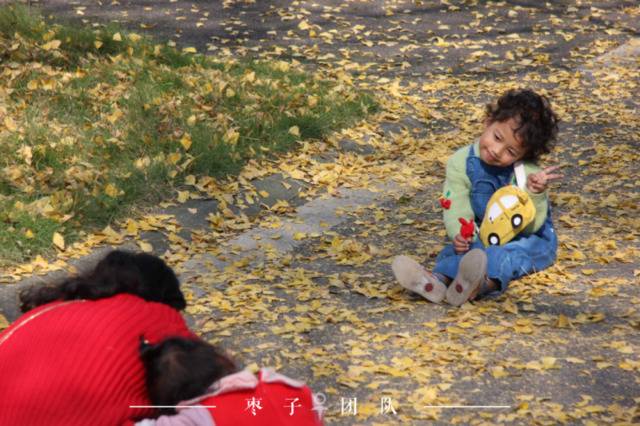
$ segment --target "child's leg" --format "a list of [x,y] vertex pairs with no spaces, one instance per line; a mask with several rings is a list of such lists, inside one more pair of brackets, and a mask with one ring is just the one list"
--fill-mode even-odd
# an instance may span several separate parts
[[486,248],[486,252],[488,257],[488,276],[496,282],[499,286],[498,290],[504,293],[510,281],[547,268],[552,265],[556,257],[557,243],[556,239],[548,240],[535,235],[522,237],[512,241],[503,246],[491,246]]
[[[457,254],[454,249],[453,244],[446,246],[438,256],[436,260],[436,265],[433,271],[436,274],[447,277],[449,283],[457,274],[460,261],[465,254]],[[481,241],[476,241],[471,244],[470,249],[479,248],[483,248]]]

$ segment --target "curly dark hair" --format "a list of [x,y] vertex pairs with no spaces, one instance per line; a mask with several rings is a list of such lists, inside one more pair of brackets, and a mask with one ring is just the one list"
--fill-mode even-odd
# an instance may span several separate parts
[[538,160],[542,154],[550,153],[557,136],[559,119],[552,109],[549,101],[546,97],[528,89],[512,89],[500,97],[495,104],[488,104],[486,108],[487,119],[491,122],[502,122],[513,118],[519,124],[514,133],[521,140],[526,150],[523,160]]
[[174,272],[161,258],[145,253],[134,253],[120,250],[116,250],[107,254],[90,273],[70,278],[54,286],[35,285],[20,292],[21,311],[25,312],[38,306],[57,300],[71,300],[82,299],[95,300],[109,297],[122,293],[129,293],[140,297],[148,301],[164,303],[178,310],[186,308],[186,302],[180,288],[179,282]]
[[[204,394],[211,384],[223,377],[236,372],[238,369],[234,362],[214,346],[202,340],[179,337],[168,338],[156,344],[150,344],[141,337],[140,354],[144,366],[147,389],[150,400],[155,405],[171,406]],[[176,411],[172,408],[164,408],[159,411],[163,414],[172,414]]]

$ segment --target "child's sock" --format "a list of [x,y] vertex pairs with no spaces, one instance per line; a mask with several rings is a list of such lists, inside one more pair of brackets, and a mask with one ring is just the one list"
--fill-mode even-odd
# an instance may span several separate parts
[[469,298],[472,300],[482,296],[489,293],[496,291],[500,289],[500,285],[495,281],[489,278],[487,278],[479,287],[477,292],[478,293]]

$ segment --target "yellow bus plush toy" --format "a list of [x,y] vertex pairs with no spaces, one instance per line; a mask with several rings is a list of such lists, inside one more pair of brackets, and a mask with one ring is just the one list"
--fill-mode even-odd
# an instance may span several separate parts
[[516,165],[514,169],[519,186],[509,185],[497,190],[492,196],[488,202],[483,221],[481,223],[479,235],[480,239],[485,246],[505,244],[512,239],[534,220],[536,214],[536,210],[532,200],[527,193],[523,190],[526,179],[524,175],[524,167]]

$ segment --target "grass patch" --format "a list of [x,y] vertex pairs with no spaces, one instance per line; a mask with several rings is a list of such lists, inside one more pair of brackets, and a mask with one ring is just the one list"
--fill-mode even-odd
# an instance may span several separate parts
[[[331,132],[351,124],[376,108],[372,97],[340,84],[306,72],[295,64],[281,61],[235,62],[184,52],[114,26],[107,26],[95,29],[48,23],[36,12],[22,5],[0,6],[0,60],[4,65],[0,80],[0,201],[3,213],[0,222],[0,263],[18,262],[52,250],[52,234],[57,231],[69,242],[84,229],[100,228],[128,212],[134,204],[155,203],[164,198],[189,174],[222,178],[237,173],[249,159],[293,149],[301,140],[321,139]],[[298,127],[299,136],[289,130]]]

